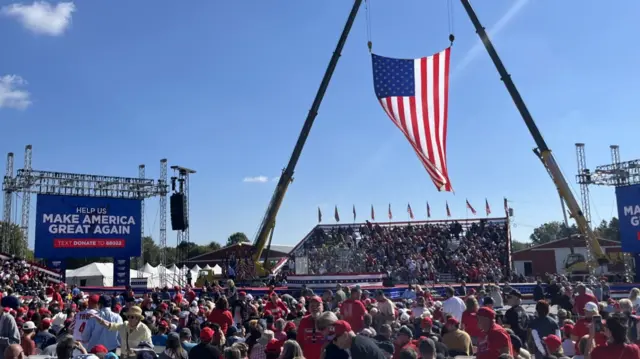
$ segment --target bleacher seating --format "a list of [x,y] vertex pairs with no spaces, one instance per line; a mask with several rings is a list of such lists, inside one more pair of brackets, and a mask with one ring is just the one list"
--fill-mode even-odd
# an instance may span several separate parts
[[404,282],[414,280],[419,282],[430,281],[444,282],[466,280],[470,282],[501,280],[509,263],[508,242],[508,233],[506,220],[472,220],[466,221],[417,222],[411,223],[369,223],[350,225],[318,225],[297,247],[293,253],[293,259],[299,258],[306,263],[305,274],[360,273],[382,272],[389,273],[397,280]]

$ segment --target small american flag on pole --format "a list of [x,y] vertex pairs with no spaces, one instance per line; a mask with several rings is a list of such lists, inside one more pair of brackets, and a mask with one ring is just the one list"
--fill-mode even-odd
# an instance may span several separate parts
[[453,191],[448,175],[446,155],[450,50],[450,47],[432,56],[416,59],[399,59],[383,57],[372,53],[374,85],[376,95],[386,113],[408,140],[439,191]]
[[408,204],[407,209],[408,214],[411,220],[413,220],[414,219],[414,215],[411,207],[410,204]]
[[487,199],[485,199],[485,208],[486,214],[488,217],[491,213],[491,210]]
[[476,215],[477,212],[476,211],[471,205],[468,200],[466,200],[466,204],[467,208],[471,211],[473,215]]

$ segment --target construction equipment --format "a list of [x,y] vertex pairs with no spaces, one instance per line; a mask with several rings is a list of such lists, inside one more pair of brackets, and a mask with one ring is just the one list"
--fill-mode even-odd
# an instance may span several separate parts
[[[268,252],[270,247],[277,215],[289,185],[293,180],[293,175],[298,161],[305,143],[317,114],[325,93],[335,69],[340,56],[361,4],[363,0],[355,0],[346,23],[340,37],[337,45],[308,114],[289,161],[287,167],[283,170],[258,231],[254,241],[253,260],[255,263],[256,274],[260,276],[265,276],[270,273],[269,266]],[[259,262],[266,245],[267,251],[264,262]]]
[[198,289],[203,287],[205,282],[209,283],[210,284],[214,283],[214,281],[218,281],[224,279],[224,276],[221,274],[215,274],[213,269],[200,269],[198,273],[198,276],[196,280],[195,285]]
[[[505,86],[524,121],[537,146],[536,151],[549,173],[569,211],[570,217],[574,219],[580,232],[585,238],[588,251],[593,258],[593,263],[583,260],[590,273],[595,269],[594,264],[601,266],[609,262],[579,205],[560,169],[552,153],[541,134],[520,94],[495,49],[484,28],[480,22],[468,0],[460,0],[497,70]],[[580,258],[574,257],[571,262],[572,266],[578,265]]]

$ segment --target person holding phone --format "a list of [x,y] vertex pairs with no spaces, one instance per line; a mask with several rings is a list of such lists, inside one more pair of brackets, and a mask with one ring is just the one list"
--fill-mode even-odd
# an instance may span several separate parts
[[[589,359],[635,359],[640,358],[640,348],[635,344],[630,344],[627,335],[627,319],[622,313],[616,313],[607,319],[603,328],[599,328],[602,324],[601,317],[599,322],[595,315],[592,324],[590,328],[589,337],[587,344],[586,352],[590,354]],[[604,333],[607,338],[607,345],[603,345],[595,347],[595,339],[598,329],[603,329]]]

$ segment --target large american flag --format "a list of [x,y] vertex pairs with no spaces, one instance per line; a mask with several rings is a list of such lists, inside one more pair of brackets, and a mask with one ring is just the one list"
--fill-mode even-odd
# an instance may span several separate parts
[[439,191],[453,191],[448,175],[446,160],[446,152],[450,47],[432,56],[418,59],[399,59],[383,57],[373,54],[373,68],[375,92],[384,110],[409,141]]

